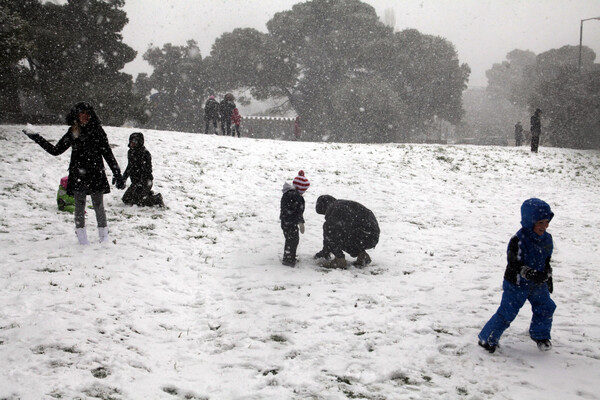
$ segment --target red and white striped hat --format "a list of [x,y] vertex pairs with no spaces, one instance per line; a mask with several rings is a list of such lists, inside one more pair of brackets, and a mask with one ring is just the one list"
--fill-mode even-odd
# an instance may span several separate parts
[[302,194],[303,193],[309,188],[310,184],[307,178],[306,178],[303,170],[300,170],[297,177],[293,180],[293,185],[298,192]]

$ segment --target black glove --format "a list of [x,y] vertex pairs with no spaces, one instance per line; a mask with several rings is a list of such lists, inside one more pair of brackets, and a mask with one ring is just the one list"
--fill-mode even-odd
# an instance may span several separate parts
[[323,259],[329,260],[330,258],[330,253],[324,250],[321,250],[321,251],[315,254],[314,259],[325,258]]
[[38,133],[30,132],[25,129],[23,129],[22,132],[26,135],[33,140],[37,139],[40,135]]
[[125,181],[121,175],[119,175],[113,177],[113,183],[117,188],[121,190],[125,188]]
[[546,282],[551,276],[551,271],[547,272],[545,271],[538,271],[531,268],[527,266],[523,266],[520,272],[521,277],[531,281],[538,284]]

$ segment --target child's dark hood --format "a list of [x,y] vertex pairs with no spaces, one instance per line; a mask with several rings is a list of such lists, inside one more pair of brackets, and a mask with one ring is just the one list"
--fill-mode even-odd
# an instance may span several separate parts
[[528,229],[532,229],[536,222],[545,219],[552,220],[554,214],[551,210],[550,206],[545,202],[539,199],[535,198],[530,198],[523,203],[521,207],[521,223],[522,227]]
[[318,197],[316,204],[316,210],[317,214],[325,215],[327,211],[327,210],[332,203],[336,201],[336,200],[333,196],[327,195],[322,195]]
[[142,133],[140,132],[135,132],[130,135],[128,144],[129,142],[130,144],[132,140],[137,142],[138,146],[136,148],[140,149],[144,148],[144,137]]

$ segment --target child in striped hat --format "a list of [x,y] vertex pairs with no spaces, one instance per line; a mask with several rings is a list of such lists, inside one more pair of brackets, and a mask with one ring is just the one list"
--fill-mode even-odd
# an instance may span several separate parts
[[288,266],[293,266],[297,263],[296,252],[299,241],[299,232],[304,233],[304,222],[303,214],[305,207],[305,202],[302,196],[311,184],[305,176],[304,171],[300,170],[297,177],[293,181],[291,185],[287,182],[284,183],[282,191],[280,218],[285,240],[283,260],[282,258],[282,264]]
[[305,174],[303,170],[298,171],[298,176],[295,177],[293,181],[293,185],[296,190],[301,194],[305,194],[303,193],[309,188],[310,184],[308,180],[305,176]]

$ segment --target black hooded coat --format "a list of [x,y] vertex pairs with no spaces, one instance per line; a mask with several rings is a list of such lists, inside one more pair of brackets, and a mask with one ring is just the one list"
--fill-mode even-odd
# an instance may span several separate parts
[[69,176],[67,187],[67,194],[72,195],[76,192],[83,192],[89,195],[95,193],[110,193],[110,188],[105,171],[103,159],[106,161],[116,180],[122,179],[119,166],[110,147],[107,136],[92,106],[86,103],[78,103],[70,112],[66,119],[67,125],[73,125],[81,111],[88,111],[90,115],[90,120],[85,126],[81,127],[79,137],[74,137],[71,126],[65,135],[54,146],[40,135],[35,134],[29,136],[46,151],[52,155],[57,156],[72,148],[71,156],[68,170]]
[[541,110],[537,109],[530,119],[530,130],[532,135],[537,135],[538,137],[541,133],[541,120],[540,116]]
[[129,177],[131,180],[132,184],[143,184],[148,185],[148,183],[153,181],[151,153],[144,147],[144,135],[140,132],[133,132],[129,138],[129,144],[134,140],[137,144],[128,150],[128,164],[123,174],[123,178],[125,181]]
[[233,113],[233,111],[236,107],[236,104],[231,100],[227,100],[225,99],[220,102],[220,106],[219,110],[221,117],[221,119],[226,121],[230,121]]
[[205,115],[204,116],[205,120],[218,120],[220,117],[220,104],[214,98],[210,98],[206,101],[204,111]]
[[323,248],[322,253],[333,253],[336,258],[344,258],[343,252],[347,252],[351,257],[357,257],[360,252],[373,248],[377,245],[379,239],[380,231],[376,218],[372,211],[365,207],[360,203],[348,200],[337,200],[333,197],[328,195],[322,195],[317,199],[316,208],[317,213],[325,216],[325,221],[323,227]]

